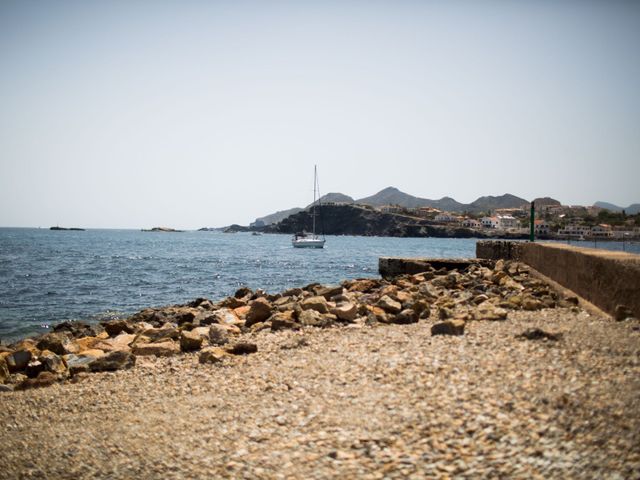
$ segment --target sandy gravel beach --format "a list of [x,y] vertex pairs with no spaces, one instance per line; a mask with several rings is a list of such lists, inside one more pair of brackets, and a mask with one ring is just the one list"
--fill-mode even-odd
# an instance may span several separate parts
[[[427,320],[409,325],[353,325],[331,328],[256,332],[242,335],[259,346],[256,354],[231,357],[218,364],[199,364],[196,353],[165,358],[141,357],[133,369],[77,376],[75,381],[42,389],[1,393],[0,478],[168,478],[562,478],[637,478],[640,468],[640,333],[637,321],[617,322],[576,309],[561,308],[511,312],[507,320],[470,322],[464,336],[432,336]],[[535,326],[562,335],[559,341],[519,339],[515,336]]]

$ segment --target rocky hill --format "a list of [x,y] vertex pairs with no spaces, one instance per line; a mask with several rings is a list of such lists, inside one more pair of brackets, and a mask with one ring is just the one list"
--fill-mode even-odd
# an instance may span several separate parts
[[519,208],[530,203],[528,201],[519,197],[507,193],[500,196],[484,196],[479,198],[467,206],[462,210],[473,212],[486,212],[497,209]]
[[272,214],[257,218],[250,226],[253,227],[261,227],[277,223],[289,216],[299,212],[304,209],[297,207],[289,209],[286,210],[278,211]]

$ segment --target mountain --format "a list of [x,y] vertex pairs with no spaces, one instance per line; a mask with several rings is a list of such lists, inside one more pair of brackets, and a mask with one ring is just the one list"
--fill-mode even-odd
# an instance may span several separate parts
[[529,205],[528,201],[510,194],[506,194],[499,196],[484,196],[479,198],[467,206],[466,211],[478,212],[487,211],[498,209],[519,208],[525,205]]
[[561,202],[557,200],[550,197],[542,197],[534,199],[534,202],[536,207],[543,206],[561,206]]
[[304,209],[296,207],[286,210],[275,212],[275,213],[258,218],[252,223],[249,225],[252,227],[261,227],[279,222],[285,218],[291,215],[299,212]]
[[463,205],[449,197],[444,197],[439,200],[426,199],[412,196],[401,191],[394,187],[387,187],[374,195],[356,200],[356,204],[362,204],[374,206],[393,205],[397,205],[408,208],[425,207],[437,208],[443,210],[459,210]]
[[[324,204],[332,203],[347,204],[354,204],[354,199],[347,195],[340,193],[333,192],[324,195],[319,199],[319,203]],[[308,208],[313,204],[310,204],[306,207]]]
[[640,213],[640,204],[636,203],[632,204],[627,207],[620,207],[616,205],[606,202],[601,201],[597,201],[594,206],[609,210],[613,212],[621,212],[624,210],[626,214],[631,215],[635,214]]

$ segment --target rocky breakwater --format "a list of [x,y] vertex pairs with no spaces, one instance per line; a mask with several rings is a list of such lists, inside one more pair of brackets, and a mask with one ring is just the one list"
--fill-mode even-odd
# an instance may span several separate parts
[[[470,324],[485,321],[505,321],[514,310],[535,310],[558,307],[577,308],[577,297],[562,298],[546,284],[530,276],[528,266],[519,263],[500,260],[489,266],[471,262],[464,270],[442,268],[436,269],[426,263],[424,272],[387,279],[369,279],[347,280],[336,286],[314,284],[273,294],[242,288],[234,295],[217,302],[200,298],[187,304],[145,309],[128,318],[90,325],[79,322],[65,322],[54,327],[53,332],[0,347],[0,390],[7,391],[40,387],[66,381],[76,381],[92,373],[132,368],[140,358],[196,353],[201,364],[231,363],[234,356],[255,353],[259,347],[256,333],[265,330],[329,328],[366,328],[391,324],[409,324],[423,322],[433,335],[463,335]],[[553,339],[555,334],[547,332],[522,332],[525,339]]]

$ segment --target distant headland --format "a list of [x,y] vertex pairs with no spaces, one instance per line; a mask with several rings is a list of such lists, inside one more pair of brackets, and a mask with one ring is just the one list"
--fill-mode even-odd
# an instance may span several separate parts
[[49,228],[51,229],[49,230],[56,231],[85,231],[85,229],[76,227],[68,228],[57,226],[53,226]]
[[154,227],[150,229],[143,229],[140,231],[145,232],[160,232],[167,233],[184,232],[184,230],[179,230],[167,227]]

